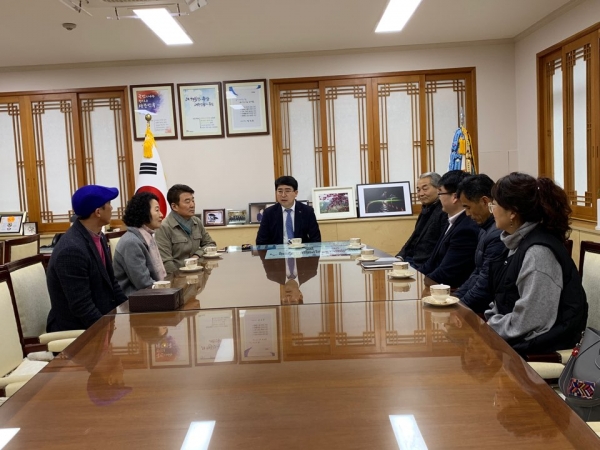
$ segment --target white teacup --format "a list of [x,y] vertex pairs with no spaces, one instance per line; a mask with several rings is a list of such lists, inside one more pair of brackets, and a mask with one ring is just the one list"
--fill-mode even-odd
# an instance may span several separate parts
[[374,249],[364,248],[361,251],[361,257],[373,257],[374,255]]
[[393,274],[404,275],[409,271],[409,263],[400,261],[398,262],[393,263]]
[[217,247],[215,246],[208,246],[204,248],[204,254],[210,256],[214,256],[216,253],[217,255]]
[[184,260],[185,266],[188,269],[193,269],[197,268],[198,259],[196,258],[188,258]]
[[361,245],[361,238],[350,238],[349,240],[351,248],[352,247],[360,247]]
[[450,285],[438,284],[440,285],[434,285],[430,286],[430,291],[431,295],[435,301],[440,302],[445,302],[448,297],[449,297],[450,293]]
[[290,238],[291,245],[296,246],[298,246],[302,244],[302,238],[292,238],[291,240]]
[[171,288],[171,282],[169,281],[157,281],[153,283],[152,288],[153,289],[160,289]]

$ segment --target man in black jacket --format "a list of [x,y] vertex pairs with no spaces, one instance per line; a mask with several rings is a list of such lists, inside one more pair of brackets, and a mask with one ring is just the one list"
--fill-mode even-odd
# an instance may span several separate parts
[[282,176],[275,181],[276,198],[278,203],[265,209],[256,238],[256,245],[277,244],[287,244],[291,238],[302,238],[302,242],[321,242],[321,236],[320,231],[313,208],[295,200],[298,194],[298,182],[292,176]]
[[438,197],[438,191],[440,175],[434,172],[429,172],[421,174],[417,183],[417,194],[422,205],[422,209],[417,220],[413,233],[396,256],[400,260],[408,262],[414,267],[418,269],[426,262],[443,232],[447,226],[447,214],[442,210],[442,206]]
[[459,184],[467,175],[464,171],[457,170],[447,172],[441,177],[438,192],[443,211],[448,215],[448,224],[441,236],[427,261],[419,270],[437,283],[450,285],[453,289],[461,286],[468,278],[475,267],[474,256],[478,240],[479,228],[465,213],[456,193]]
[[51,301],[51,309],[48,317],[47,332],[81,329],[86,329],[103,316],[127,299],[115,278],[111,258],[104,235],[101,231],[102,226],[109,224],[113,209],[109,202],[118,196],[118,189],[89,184],[77,190],[72,198],[72,205],[77,218],[71,227],[61,238],[52,252],[47,271],[47,283]]
[[491,191],[494,184],[493,180],[485,174],[480,174],[467,177],[458,185],[457,194],[467,215],[479,225],[481,229],[479,233],[478,242],[475,254],[475,268],[469,279],[453,294],[476,313],[483,313],[487,310],[494,297],[488,288],[489,265],[503,254],[506,247],[500,239],[501,230],[496,227],[494,218],[488,207],[492,200]]

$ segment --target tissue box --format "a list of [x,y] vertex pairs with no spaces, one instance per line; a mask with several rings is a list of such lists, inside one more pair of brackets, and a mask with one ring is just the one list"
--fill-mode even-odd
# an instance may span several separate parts
[[183,288],[144,289],[137,291],[129,295],[129,308],[130,312],[172,311],[181,308],[184,304]]

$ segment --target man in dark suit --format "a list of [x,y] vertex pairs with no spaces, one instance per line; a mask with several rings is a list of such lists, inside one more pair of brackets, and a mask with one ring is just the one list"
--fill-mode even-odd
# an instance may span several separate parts
[[447,226],[447,215],[442,209],[441,203],[438,194],[439,183],[441,178],[440,175],[434,172],[428,172],[421,175],[417,182],[417,194],[422,205],[422,209],[417,219],[413,233],[396,256],[399,260],[408,262],[417,269],[427,261],[442,234],[445,230]]
[[49,263],[47,273],[47,283],[51,301],[51,309],[48,316],[47,331],[50,332],[88,328],[99,319],[127,299],[115,278],[112,265],[112,261],[105,238],[101,230],[103,226],[109,224],[113,209],[109,202],[118,196],[118,189],[89,184],[77,190],[72,198],[72,205],[77,218],[71,227],[61,238],[54,248]]
[[453,289],[461,286],[469,277],[475,266],[475,252],[478,242],[479,226],[465,214],[462,204],[456,194],[459,183],[467,176],[465,172],[458,170],[448,172],[441,177],[438,192],[443,211],[448,214],[448,225],[445,231],[439,239],[431,255],[427,261],[419,270],[437,283],[450,285]]
[[302,238],[302,242],[321,242],[321,235],[313,208],[295,200],[298,194],[298,183],[292,176],[282,176],[275,181],[276,197],[278,203],[265,209],[256,238],[256,245],[279,244],[287,244],[291,238]]

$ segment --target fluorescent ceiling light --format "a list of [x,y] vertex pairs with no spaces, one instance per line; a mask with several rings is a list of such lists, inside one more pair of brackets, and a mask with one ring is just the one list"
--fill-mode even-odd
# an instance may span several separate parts
[[390,0],[383,14],[375,31],[379,33],[382,32],[397,32],[402,30],[419,5],[422,0]]
[[168,45],[174,45],[191,44],[193,43],[187,34],[175,19],[170,14],[165,8],[159,8],[155,9],[138,9],[133,11],[152,31]]

